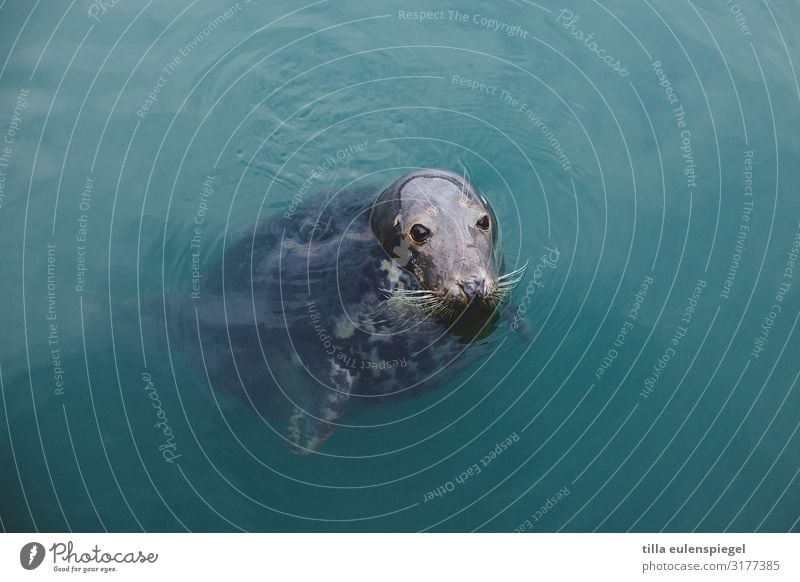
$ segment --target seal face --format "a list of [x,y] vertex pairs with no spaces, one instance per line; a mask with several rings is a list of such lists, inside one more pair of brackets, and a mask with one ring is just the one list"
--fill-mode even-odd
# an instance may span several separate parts
[[370,219],[371,228],[385,251],[402,267],[413,273],[424,292],[408,295],[437,315],[452,318],[468,307],[484,312],[495,308],[503,298],[505,289],[498,277],[496,262],[497,220],[488,202],[467,180],[449,172],[425,170],[406,175],[383,192],[372,207]]
[[234,244],[206,280],[208,291],[199,314],[201,335],[228,339],[204,350],[214,373],[212,383],[230,385],[258,409],[273,412],[288,407],[288,440],[298,453],[314,453],[331,433],[353,398],[383,398],[416,392],[441,384],[464,360],[461,352],[490,335],[497,325],[498,309],[524,274],[524,267],[500,276],[499,225],[488,201],[469,181],[452,172],[428,169],[406,174],[376,196],[365,190],[350,190],[337,195],[323,193],[293,214],[271,217],[258,224],[252,236]]

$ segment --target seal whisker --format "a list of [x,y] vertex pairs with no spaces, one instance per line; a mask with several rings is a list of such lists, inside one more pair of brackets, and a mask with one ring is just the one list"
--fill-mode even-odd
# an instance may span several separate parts
[[430,291],[421,289],[393,289],[379,288],[379,291],[385,292],[394,295],[421,295],[432,294]]
[[528,262],[526,261],[524,265],[523,265],[517,269],[498,277],[498,281],[503,281],[507,279],[516,278],[521,278],[527,270]]
[[509,298],[510,295],[513,291],[518,281],[509,281],[502,285],[499,285],[491,295],[486,298],[486,301],[491,308],[494,309],[498,307],[502,303]]
[[405,299],[412,300],[425,300],[434,298],[432,294],[398,294],[397,296]]
[[440,302],[434,298],[431,297],[418,300],[408,300],[407,303],[411,305],[417,306],[423,309],[430,310],[438,308],[440,304]]
[[521,279],[516,279],[512,280],[508,280],[501,283],[497,285],[497,289],[502,291],[509,290],[513,290],[521,281]]
[[400,289],[391,290],[381,289],[381,290],[389,293],[389,298],[393,298],[407,305],[419,307],[425,309],[425,308],[435,306],[439,301],[435,294],[428,290]]
[[524,274],[525,273],[522,273],[517,275],[511,276],[507,276],[501,279],[498,279],[498,284],[509,284],[512,282],[518,282],[523,278]]
[[504,299],[507,295],[511,293],[522,280],[526,271],[528,263],[526,262],[523,266],[499,277],[497,285],[496,292],[502,294]]

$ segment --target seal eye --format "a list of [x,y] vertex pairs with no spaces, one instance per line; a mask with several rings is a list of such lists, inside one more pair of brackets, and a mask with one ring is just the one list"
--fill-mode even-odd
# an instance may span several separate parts
[[476,224],[478,228],[484,231],[488,231],[490,227],[490,221],[488,215],[483,215],[477,222]]
[[431,231],[426,227],[420,224],[414,224],[411,228],[409,232],[412,239],[415,243],[420,244],[424,243],[431,235]]

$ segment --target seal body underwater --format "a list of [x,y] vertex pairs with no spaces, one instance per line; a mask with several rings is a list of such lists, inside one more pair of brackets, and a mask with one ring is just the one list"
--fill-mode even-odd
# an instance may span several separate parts
[[[198,312],[198,330],[206,345],[203,356],[214,388],[222,383],[268,417],[282,419],[279,429],[297,453],[317,452],[356,399],[375,401],[411,394],[445,384],[466,360],[464,354],[491,336],[504,301],[524,274],[524,267],[502,275],[503,263],[498,246],[499,224],[487,200],[469,181],[450,171],[427,169],[404,175],[380,193],[359,189],[325,193],[301,203],[294,211],[276,215],[257,223],[251,234],[227,247],[220,262],[204,277],[203,297]],[[208,337],[225,338],[212,344],[204,340]]]

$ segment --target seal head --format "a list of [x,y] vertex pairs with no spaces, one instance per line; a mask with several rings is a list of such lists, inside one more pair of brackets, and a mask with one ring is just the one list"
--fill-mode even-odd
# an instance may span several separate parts
[[384,250],[399,266],[411,272],[419,283],[420,291],[406,296],[428,306],[438,315],[447,318],[461,315],[465,311],[493,311],[504,296],[504,287],[498,275],[497,258],[498,225],[494,212],[486,199],[468,180],[457,174],[445,170],[425,169],[405,175],[386,188],[374,203],[370,216],[370,226]]

